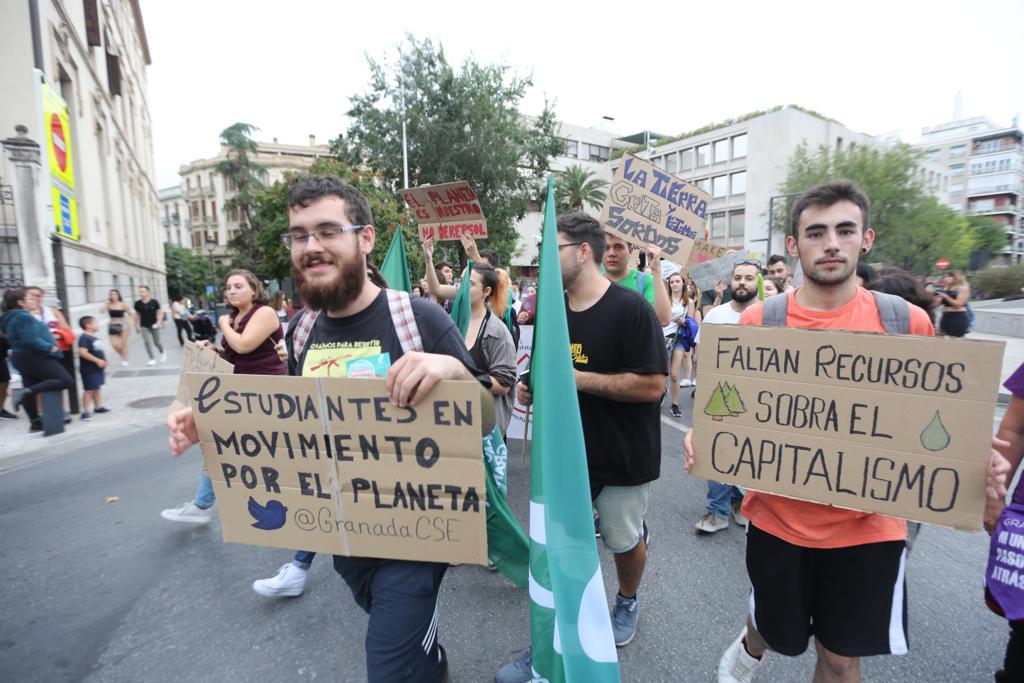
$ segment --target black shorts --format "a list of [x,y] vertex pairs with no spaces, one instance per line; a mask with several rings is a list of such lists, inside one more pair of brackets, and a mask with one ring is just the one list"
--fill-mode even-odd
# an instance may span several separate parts
[[962,337],[967,334],[969,323],[968,315],[966,311],[953,311],[951,312],[944,312],[940,321],[940,330],[946,335],[956,337]]
[[906,654],[908,650],[905,572],[905,541],[893,541],[830,549],[807,548],[791,544],[749,524],[748,528],[746,562],[751,584],[750,615],[755,627],[772,649],[787,656],[796,656],[804,652],[813,634],[827,650],[842,656],[857,657],[883,654]]
[[0,360],[0,384],[10,383],[11,376],[8,364],[6,357],[2,357]]

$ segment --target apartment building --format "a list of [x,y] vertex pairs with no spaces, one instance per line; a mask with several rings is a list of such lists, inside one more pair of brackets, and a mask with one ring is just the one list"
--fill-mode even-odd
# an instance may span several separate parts
[[921,141],[917,145],[926,160],[945,169],[949,175],[947,206],[965,215],[990,216],[1006,230],[1007,243],[999,257],[1000,262],[1007,265],[1024,261],[1024,160],[1024,135],[1016,122],[1011,127],[1000,127],[984,116],[952,121],[923,129]]

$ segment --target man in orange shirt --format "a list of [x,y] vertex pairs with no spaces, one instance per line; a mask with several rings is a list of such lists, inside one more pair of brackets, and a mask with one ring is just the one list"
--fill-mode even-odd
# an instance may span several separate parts
[[[907,653],[905,571],[906,523],[900,519],[751,491],[747,492],[741,512],[749,521],[746,561],[752,587],[746,628],[723,655],[718,668],[718,682],[750,681],[768,648],[789,656],[801,655],[813,634],[818,657],[813,681],[843,683],[860,681],[859,656]],[[800,260],[804,274],[804,285],[786,294],[786,327],[885,332],[873,294],[855,284],[854,276],[860,255],[870,251],[875,235],[869,224],[869,200],[857,186],[847,180],[822,184],[803,193],[794,205],[787,247],[791,256]],[[934,336],[933,325],[924,310],[909,304],[909,334]],[[762,324],[764,303],[745,309],[739,324]],[[689,470],[695,456],[691,431],[685,438],[685,465]]]

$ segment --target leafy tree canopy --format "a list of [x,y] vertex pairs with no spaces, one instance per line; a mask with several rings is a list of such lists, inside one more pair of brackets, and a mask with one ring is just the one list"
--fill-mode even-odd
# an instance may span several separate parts
[[239,233],[228,243],[234,253],[232,260],[235,266],[248,269],[265,277],[260,258],[261,254],[256,242],[260,227],[256,224],[253,206],[255,193],[262,187],[261,174],[266,168],[253,159],[257,152],[257,144],[251,137],[258,129],[250,124],[238,122],[223,130],[220,135],[221,142],[225,145],[227,158],[218,163],[216,169],[225,180],[227,192],[232,195],[225,203],[223,209],[228,212],[237,212],[240,223]]
[[194,300],[201,295],[205,297],[206,286],[214,284],[216,292],[223,283],[226,270],[223,266],[216,269],[216,278],[212,281],[211,266],[209,260],[187,248],[179,247],[170,243],[165,243],[164,247],[168,293],[171,297],[181,294]]
[[556,135],[557,123],[552,109],[548,104],[538,118],[530,120],[520,114],[517,108],[533,79],[512,73],[507,65],[482,65],[470,57],[458,68],[450,64],[441,45],[409,35],[397,51],[397,59],[393,65],[368,57],[371,75],[367,92],[351,96],[350,127],[345,134],[332,142],[333,153],[353,167],[367,166],[377,171],[384,186],[392,193],[403,186],[402,137],[403,109],[407,133],[409,185],[437,184],[459,180],[468,181],[480,197],[490,236],[478,246],[494,249],[506,264],[517,249],[516,222],[523,217],[553,157],[562,151],[564,142]]
[[[308,171],[312,174],[332,174],[355,187],[366,196],[372,213],[376,230],[376,245],[370,257],[371,262],[380,266],[396,228],[403,229],[407,243],[417,240],[417,230],[402,207],[399,198],[388,190],[379,175],[366,171],[353,171],[346,163],[333,159],[317,159]],[[269,277],[278,279],[291,276],[291,255],[279,236],[288,228],[287,201],[289,189],[288,183],[295,174],[290,174],[286,179],[256,192],[254,196],[255,225],[260,226],[256,241],[265,273]],[[422,250],[412,247],[407,253],[414,283],[421,279],[423,271]]]
[[[916,165],[920,154],[907,145],[902,144],[882,149],[866,145],[850,149],[834,150],[823,146],[812,152],[804,145],[797,148],[790,160],[787,179],[780,189],[780,193],[797,193],[829,180],[844,178],[854,181],[865,191],[871,201],[870,227],[874,228],[877,237],[871,258],[920,274],[929,273],[938,258],[948,258],[954,268],[967,268],[972,250],[979,248],[980,240],[989,238],[970,227],[968,220],[938,202],[921,182]],[[790,211],[795,198],[790,198],[775,220],[774,230],[788,234]]]

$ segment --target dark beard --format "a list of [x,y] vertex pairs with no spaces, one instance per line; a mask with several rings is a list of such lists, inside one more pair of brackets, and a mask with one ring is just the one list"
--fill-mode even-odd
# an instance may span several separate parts
[[732,290],[732,298],[739,303],[743,304],[748,302],[756,296],[757,296],[757,290],[744,290],[743,294],[739,294],[736,290]]
[[335,258],[335,263],[340,267],[340,274],[325,285],[316,285],[307,281],[301,268],[296,267],[294,262],[292,268],[293,277],[303,304],[313,310],[326,311],[335,311],[344,309],[361,295],[367,279],[365,265],[361,266],[359,256],[346,263]]

